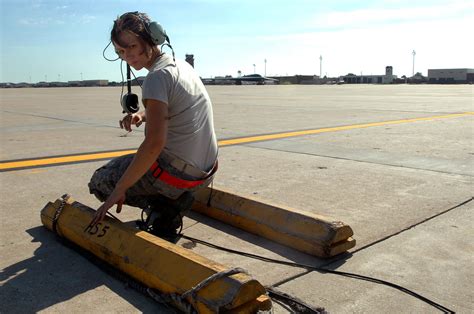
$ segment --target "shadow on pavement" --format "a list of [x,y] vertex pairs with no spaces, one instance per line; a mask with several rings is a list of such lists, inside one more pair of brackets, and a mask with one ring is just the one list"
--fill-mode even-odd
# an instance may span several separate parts
[[[0,296],[0,313],[28,313],[41,311],[54,305],[71,299],[88,291],[90,295],[83,300],[90,300],[92,304],[85,304],[83,309],[75,309],[81,312],[93,310],[96,304],[108,303],[112,300],[101,299],[97,297],[93,297],[90,291],[105,286],[135,307],[140,312],[147,312],[174,313],[174,312],[133,290],[125,287],[124,283],[104,274],[100,269],[70,247],[65,245],[53,233],[42,226],[39,226],[25,231],[33,237],[32,242],[39,242],[40,246],[34,251],[34,256],[7,267],[0,272],[1,291]],[[113,306],[109,304],[110,310],[113,310]]]

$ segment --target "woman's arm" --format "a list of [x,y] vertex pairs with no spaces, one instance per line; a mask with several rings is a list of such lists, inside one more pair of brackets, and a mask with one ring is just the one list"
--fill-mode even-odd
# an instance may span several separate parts
[[107,212],[114,204],[117,204],[117,212],[120,212],[122,205],[125,200],[125,192],[143,176],[157,159],[163,148],[166,142],[166,137],[168,125],[168,109],[165,103],[155,100],[146,100],[146,106],[147,128],[145,138],[127,169],[118,182],[110,196],[107,199],[98,209],[91,224],[95,225],[104,219]]

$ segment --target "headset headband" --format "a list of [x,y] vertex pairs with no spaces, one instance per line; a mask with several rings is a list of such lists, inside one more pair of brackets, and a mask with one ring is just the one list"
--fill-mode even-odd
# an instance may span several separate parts
[[143,14],[137,11],[132,12],[128,12],[124,14],[119,18],[123,18],[127,15],[133,15],[139,18],[143,25],[150,42],[154,45],[161,45],[166,43],[166,42],[170,43],[169,37],[167,36],[166,32],[160,24],[156,22],[152,21],[148,21]]

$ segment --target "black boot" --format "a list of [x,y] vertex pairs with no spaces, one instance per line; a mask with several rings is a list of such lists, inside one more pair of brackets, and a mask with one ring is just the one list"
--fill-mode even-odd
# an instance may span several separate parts
[[182,229],[182,218],[191,208],[194,201],[194,198],[191,192],[184,192],[178,199],[174,200],[163,197],[156,203],[149,207],[148,214],[146,221],[147,228],[149,232],[157,236],[172,242],[176,242]]
[[176,214],[172,212],[165,212],[160,215],[155,219],[153,221],[151,226],[151,230],[149,232],[159,237],[171,242],[177,242],[182,229],[182,217],[180,214]]

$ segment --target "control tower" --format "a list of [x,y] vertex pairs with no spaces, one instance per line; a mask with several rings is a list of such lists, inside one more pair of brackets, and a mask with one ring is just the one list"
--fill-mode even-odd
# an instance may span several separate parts
[[192,54],[186,54],[185,57],[185,61],[188,62],[194,69],[194,55]]

